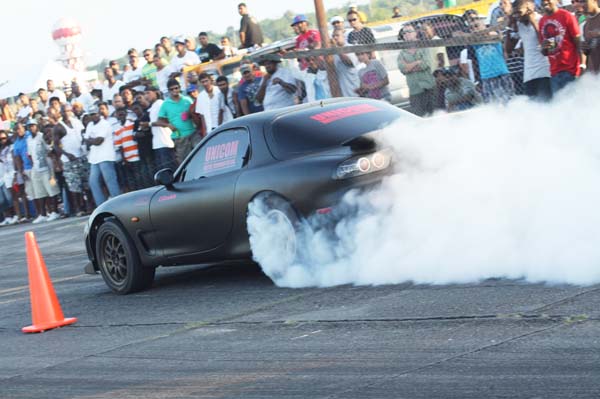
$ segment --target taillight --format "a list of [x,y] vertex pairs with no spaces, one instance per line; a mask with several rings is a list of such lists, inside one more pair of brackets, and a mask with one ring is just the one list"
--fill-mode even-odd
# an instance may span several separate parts
[[365,156],[355,157],[349,159],[340,164],[336,170],[334,177],[336,179],[343,179],[375,172],[388,168],[390,166],[392,157],[392,150],[386,149]]

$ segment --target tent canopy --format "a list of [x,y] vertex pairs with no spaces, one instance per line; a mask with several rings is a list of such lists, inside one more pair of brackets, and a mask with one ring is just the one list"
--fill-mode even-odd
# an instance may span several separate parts
[[28,94],[35,92],[40,88],[46,88],[46,81],[51,78],[58,88],[62,88],[63,82],[70,82],[75,78],[80,82],[97,79],[97,74],[95,71],[87,72],[79,72],[66,68],[58,63],[50,60],[46,65],[41,68],[39,66],[23,71],[16,77],[0,87],[0,99],[3,99],[16,96],[21,92]]

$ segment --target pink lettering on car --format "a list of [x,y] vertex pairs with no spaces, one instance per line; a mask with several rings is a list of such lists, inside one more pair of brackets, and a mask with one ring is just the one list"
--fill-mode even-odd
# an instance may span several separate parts
[[324,112],[311,116],[310,118],[319,122],[323,124],[327,124],[343,119],[353,116],[374,112],[381,111],[383,110],[373,105],[367,104],[360,104],[332,110]]

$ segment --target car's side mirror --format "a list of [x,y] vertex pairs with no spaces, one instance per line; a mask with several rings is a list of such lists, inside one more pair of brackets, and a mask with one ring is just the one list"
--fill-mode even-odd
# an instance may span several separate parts
[[154,176],[154,180],[157,185],[161,185],[166,187],[169,189],[173,188],[173,184],[174,180],[173,172],[171,169],[165,168],[167,169],[162,169],[157,172]]

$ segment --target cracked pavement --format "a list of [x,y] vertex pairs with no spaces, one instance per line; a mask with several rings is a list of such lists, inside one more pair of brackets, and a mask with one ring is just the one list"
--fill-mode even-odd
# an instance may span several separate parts
[[[294,289],[277,288],[253,264],[207,268],[199,266],[159,269],[153,289],[130,296],[112,295],[100,277],[82,274],[86,259],[82,238],[84,217],[34,226],[28,225],[0,228],[0,239],[5,250],[0,254],[0,398],[421,398],[598,398],[600,389],[600,286],[581,286],[530,284],[512,280],[493,279],[474,284],[436,286],[405,284],[396,285]],[[24,335],[20,329],[31,323],[24,232],[30,230],[35,232],[65,316],[79,318],[77,324],[40,334]]]

